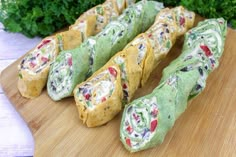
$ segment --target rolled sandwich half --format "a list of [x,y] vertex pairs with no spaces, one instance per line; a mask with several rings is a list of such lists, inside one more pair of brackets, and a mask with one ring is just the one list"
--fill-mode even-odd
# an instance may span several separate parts
[[[87,80],[76,87],[74,91],[74,95],[79,114],[79,116],[88,127],[95,127],[106,123],[121,111],[123,105],[129,102],[137,89],[145,84],[151,72],[155,69],[158,64],[168,53],[178,37],[182,34],[189,28],[193,26],[194,20],[194,13],[188,11],[182,7],[170,9],[167,8],[162,10],[156,15],[156,19],[154,23],[146,32],[141,34],[126,46],[124,50],[118,53],[107,62],[107,64],[100,69]],[[100,84],[102,80],[90,81],[96,78],[102,73],[112,66],[119,66],[121,81],[115,81],[117,88],[107,87],[105,92],[112,91],[112,93],[107,97],[103,98],[104,89],[96,88],[98,84]],[[185,22],[180,24],[177,20],[181,17]],[[122,96],[119,92],[121,87],[123,94]],[[89,84],[95,88],[85,86]],[[94,103],[94,99],[98,100],[98,102]],[[98,113],[102,114],[95,116],[93,115]],[[117,110],[117,105],[119,105],[119,110]],[[85,90],[89,93],[84,94]],[[109,111],[107,108],[109,103]]]
[[131,41],[135,36],[144,31],[153,24],[156,14],[163,8],[163,4],[153,1],[141,1],[130,7],[125,10],[122,15],[119,16],[117,20],[110,22],[100,33],[95,36],[89,38],[85,41],[77,48],[73,50],[63,51],[57,58],[54,63],[51,67],[47,84],[48,93],[51,98],[56,101],[66,97],[72,96],[75,86],[83,81],[105,64],[113,55],[123,49],[129,41]]
[[219,65],[219,61],[224,49],[224,45],[227,29],[227,25],[225,20],[221,18],[217,19],[209,19],[199,23],[197,26],[186,33],[182,54],[164,69],[161,81],[157,87],[150,94],[133,101],[125,107],[122,118],[120,128],[120,138],[126,149],[131,152],[135,152],[153,147],[162,143],[166,134],[173,126],[177,118],[184,112],[187,107],[187,102],[191,99],[199,94],[205,88],[207,76]]
[[[53,35],[44,39],[33,49],[23,58],[18,67],[19,73],[18,71],[19,76],[18,83],[18,88],[22,96],[29,98],[34,98],[39,96],[46,84],[48,76],[50,65],[54,62],[56,57],[61,51],[73,49],[79,46],[84,40],[90,36],[94,35],[101,31],[110,21],[118,17],[120,13],[127,5],[120,5],[120,3],[124,4],[127,2],[124,0],[107,0],[102,4],[94,7],[86,12],[78,18],[75,24],[70,27],[70,30]],[[106,23],[102,20],[100,19],[106,19]],[[120,6],[118,11],[118,6]]]

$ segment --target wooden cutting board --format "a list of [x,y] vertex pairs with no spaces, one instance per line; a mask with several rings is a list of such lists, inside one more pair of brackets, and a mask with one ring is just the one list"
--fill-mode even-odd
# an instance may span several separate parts
[[[213,72],[207,81],[207,86],[203,93],[190,102],[188,108],[176,122],[173,128],[167,135],[163,143],[157,147],[147,150],[132,154],[127,151],[119,140],[119,128],[122,112],[110,122],[103,126],[95,128],[87,128],[79,119],[75,103],[73,98],[68,98],[59,102],[54,102],[50,99],[45,91],[38,98],[31,100],[23,98],[17,90],[17,65],[20,61],[20,59],[15,62],[3,71],[1,77],[1,82],[3,90],[17,110],[24,118],[31,130],[35,140],[35,156],[71,156],[131,156],[179,156],[183,157],[196,156],[232,156],[236,154],[236,62],[236,31],[229,28],[224,53],[221,59],[220,67]],[[177,42],[165,60],[159,64],[152,74],[147,84],[136,92],[135,98],[137,98],[151,92],[156,86],[160,80],[163,68],[165,67],[180,54],[183,43],[183,37],[177,41]],[[198,17],[196,21],[198,21],[202,18]]]

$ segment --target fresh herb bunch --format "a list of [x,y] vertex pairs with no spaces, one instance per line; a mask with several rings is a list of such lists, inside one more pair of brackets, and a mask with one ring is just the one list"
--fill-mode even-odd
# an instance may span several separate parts
[[179,5],[180,1],[181,0],[158,0],[156,1],[163,2],[166,7],[169,6],[175,6]]
[[104,2],[104,0],[52,0],[54,1],[48,0],[0,0],[0,22],[4,24],[5,29],[11,32],[20,32],[24,34],[29,37],[39,36],[44,37],[49,35],[56,31],[69,25],[74,23],[77,18],[84,12],[96,5]]
[[232,27],[236,29],[236,0],[157,0],[164,2],[165,6],[172,6],[181,5],[188,9],[193,11],[199,14],[204,17],[209,18],[213,18],[222,17],[228,21],[231,25]]

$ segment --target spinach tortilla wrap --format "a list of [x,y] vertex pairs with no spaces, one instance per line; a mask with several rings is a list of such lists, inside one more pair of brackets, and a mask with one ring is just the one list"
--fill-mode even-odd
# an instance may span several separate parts
[[126,149],[127,149],[131,152],[135,152],[153,147],[162,143],[166,134],[173,126],[177,118],[184,112],[187,107],[187,102],[194,97],[201,93],[205,86],[208,75],[219,65],[219,61],[224,49],[224,45],[227,29],[227,25],[225,20],[221,18],[217,19],[209,19],[199,23],[196,27],[190,30],[186,33],[182,54],[164,69],[162,78],[158,86],[154,89],[152,93],[137,99],[132,102],[125,107],[122,118],[120,128],[120,138]]
[[105,64],[113,55],[123,49],[128,42],[132,40],[135,36],[144,31],[153,24],[156,14],[163,8],[163,4],[153,1],[141,1],[126,9],[123,14],[119,16],[117,20],[110,22],[100,33],[93,37],[89,38],[81,44],[81,46],[73,50],[63,51],[57,58],[52,66],[51,65],[47,86],[48,93],[51,98],[56,101],[66,97],[72,96],[75,86],[79,83],[83,81]]
[[[194,13],[187,10],[182,7],[178,7],[171,9],[166,8],[160,11],[157,15],[154,23],[146,32],[141,34],[126,46],[124,50],[118,53],[107,62],[107,64],[94,74],[87,80],[76,87],[74,91],[74,95],[80,118],[88,127],[95,127],[106,123],[119,113],[122,108],[122,106],[130,101],[138,87],[143,86],[146,82],[151,73],[162,59],[166,56],[175,42],[177,37],[184,33],[189,28],[193,26],[194,18]],[[110,67],[118,66],[120,70],[113,70],[121,79],[112,80],[101,78],[101,75],[106,71],[111,71]],[[184,19],[185,23],[180,23],[178,19]]]

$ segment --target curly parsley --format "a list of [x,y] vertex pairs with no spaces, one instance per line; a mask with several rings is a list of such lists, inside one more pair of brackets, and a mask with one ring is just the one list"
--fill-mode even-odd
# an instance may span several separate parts
[[49,35],[56,31],[74,23],[77,18],[84,12],[94,6],[100,4],[104,2],[104,0],[52,0],[54,1],[46,0],[0,0],[0,21],[4,26],[7,31],[14,32],[20,32],[24,34],[29,37],[39,36],[44,37]]

